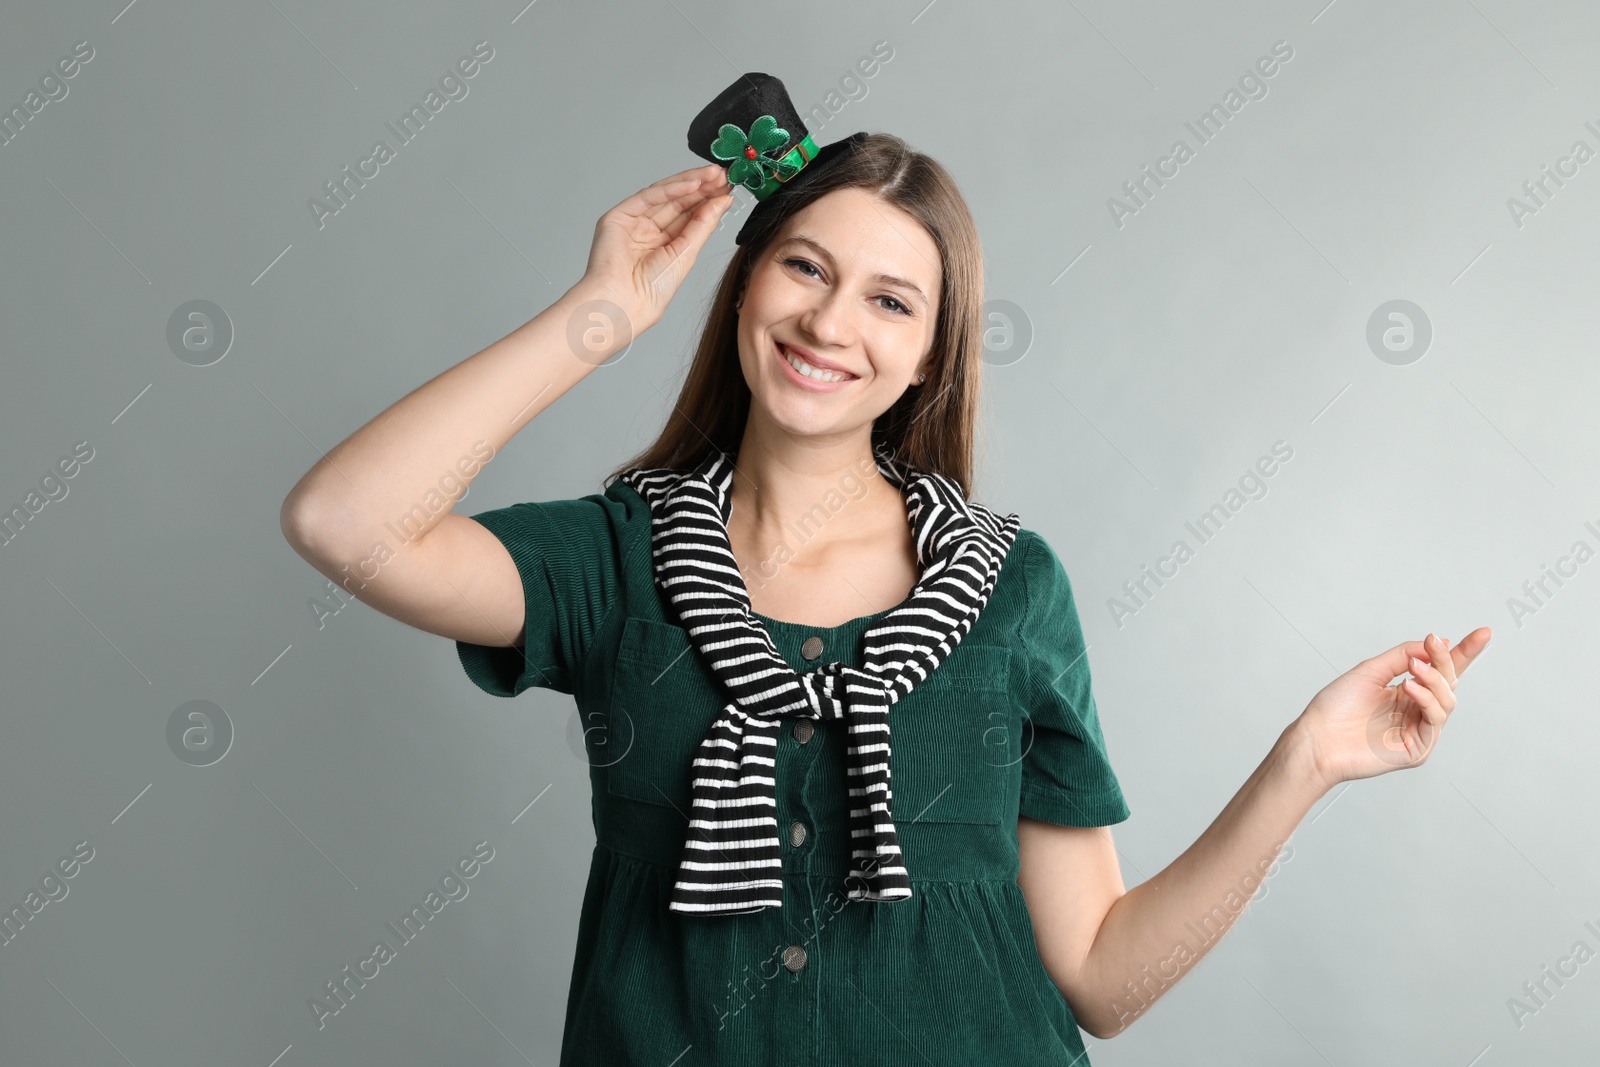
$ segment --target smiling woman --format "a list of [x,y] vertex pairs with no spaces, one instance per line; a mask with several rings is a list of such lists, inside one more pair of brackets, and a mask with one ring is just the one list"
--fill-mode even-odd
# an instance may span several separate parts
[[[432,514],[360,592],[362,602],[455,643],[462,669],[483,692],[509,698],[539,687],[573,696],[585,729],[594,829],[561,1044],[561,1067],[630,1063],[995,1063],[1090,1067],[1080,1029],[1109,1038],[1142,1014],[1216,939],[1173,953],[1197,915],[1222,934],[1311,803],[1335,783],[1421,762],[1454,704],[1455,681],[1489,637],[1402,643],[1325,686],[1198,842],[1148,882],[1125,891],[1109,827],[1130,816],[1104,742],[1073,588],[1061,559],[1040,534],[970,498],[982,351],[982,255],[971,213],[941,164],[889,134],[860,132],[818,149],[777,78],[750,72],[728,87],[690,123],[689,148],[717,164],[665,177],[624,200],[599,219],[584,278],[534,320],[396,402],[312,468],[283,505],[284,534],[329,577],[473,441],[486,437],[489,453],[661,316],[743,183],[759,202],[741,226],[686,376],[657,439],[615,472],[602,494],[505,506],[473,515]],[[602,310],[622,323],[600,350],[568,347],[569,326]],[[774,574],[763,567],[798,522],[824,514]],[[838,487],[857,472],[867,475],[845,509]]]

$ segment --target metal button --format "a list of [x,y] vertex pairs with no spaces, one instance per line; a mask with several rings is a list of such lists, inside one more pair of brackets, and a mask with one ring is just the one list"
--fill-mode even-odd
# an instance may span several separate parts
[[791,824],[790,831],[790,839],[792,846],[797,847],[803,845],[807,834],[806,828],[800,821],[796,821]]
[[803,947],[796,945],[791,945],[784,950],[782,958],[784,966],[792,972],[797,972],[805,966],[807,955]]
[[823,652],[823,640],[818,636],[812,635],[805,640],[801,649],[802,656],[809,660],[816,660]]
[[793,735],[799,744],[805,744],[811,739],[815,732],[815,727],[813,721],[807,718],[802,718],[795,723],[793,730]]

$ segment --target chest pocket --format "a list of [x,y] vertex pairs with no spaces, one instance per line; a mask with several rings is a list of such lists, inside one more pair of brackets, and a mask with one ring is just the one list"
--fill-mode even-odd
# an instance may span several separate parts
[[702,663],[684,627],[638,617],[628,617],[620,638],[611,689],[612,732],[627,739],[627,751],[608,767],[608,793],[654,804],[674,807],[687,819],[690,808],[690,780],[694,755],[725,703],[720,687]]
[[892,790],[896,824],[941,822],[999,824],[1009,808],[1017,769],[1014,713],[1010,697],[1011,651],[1004,646],[974,644],[964,641],[936,671],[890,710]]

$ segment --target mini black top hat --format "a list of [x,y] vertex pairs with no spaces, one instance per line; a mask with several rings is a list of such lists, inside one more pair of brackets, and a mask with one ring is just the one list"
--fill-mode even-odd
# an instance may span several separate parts
[[758,202],[735,237],[740,246],[783,214],[770,206],[775,199],[782,200],[861,147],[868,135],[861,131],[819,149],[793,105],[781,80],[769,74],[750,71],[731,84],[697,114],[688,130],[688,147],[704,159],[727,165],[728,181],[748,187]]

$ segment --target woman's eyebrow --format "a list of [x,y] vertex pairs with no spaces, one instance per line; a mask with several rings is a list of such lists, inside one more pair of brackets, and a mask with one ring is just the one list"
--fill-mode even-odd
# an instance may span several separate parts
[[[892,274],[880,273],[873,280],[900,286],[917,295],[925,305],[929,300],[918,285],[907,279]],[[834,258],[822,245],[812,238],[804,235],[793,235],[784,239],[780,244],[798,243],[806,245],[813,249],[831,264]]]

